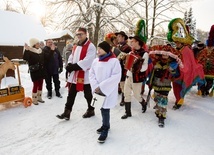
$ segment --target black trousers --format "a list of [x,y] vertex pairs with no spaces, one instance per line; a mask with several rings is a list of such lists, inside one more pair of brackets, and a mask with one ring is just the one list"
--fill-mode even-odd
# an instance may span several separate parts
[[46,85],[46,89],[49,91],[52,91],[52,78],[53,80],[53,81],[56,93],[58,90],[59,92],[60,86],[59,74],[55,74],[53,75],[47,74],[45,78]]
[[[67,98],[67,101],[65,105],[65,108],[72,111],[72,108],[74,104],[76,96],[77,95],[76,84],[74,84],[72,83],[70,88],[69,91]],[[91,110],[92,110],[94,109],[95,108],[90,105],[93,97],[92,95],[91,88],[90,84],[84,84],[84,96],[86,100],[88,105],[88,109]]]

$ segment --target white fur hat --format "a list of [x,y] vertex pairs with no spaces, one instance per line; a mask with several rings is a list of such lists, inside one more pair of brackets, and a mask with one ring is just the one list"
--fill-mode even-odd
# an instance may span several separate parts
[[31,38],[29,41],[30,48],[31,46],[32,48],[35,44],[39,43],[39,40],[35,38]]

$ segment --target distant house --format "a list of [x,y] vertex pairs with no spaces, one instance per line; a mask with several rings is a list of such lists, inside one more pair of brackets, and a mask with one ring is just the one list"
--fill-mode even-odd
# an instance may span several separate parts
[[50,39],[51,39],[56,43],[59,50],[62,56],[63,49],[66,45],[66,42],[69,40],[73,40],[74,38],[73,33],[72,35],[71,31],[67,30],[63,30],[61,31],[52,33],[47,35],[45,40]]
[[0,52],[9,59],[21,59],[23,56],[23,50],[24,44],[28,42],[30,38],[37,38],[40,40],[44,40],[46,36],[46,32],[40,21],[31,16],[26,15],[13,12],[0,10],[0,17],[1,21],[0,28]]

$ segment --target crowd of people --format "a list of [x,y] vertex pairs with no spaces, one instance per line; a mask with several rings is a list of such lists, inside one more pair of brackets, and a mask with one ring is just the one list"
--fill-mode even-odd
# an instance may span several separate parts
[[[183,105],[185,95],[193,85],[198,85],[198,95],[207,96],[213,96],[214,62],[214,24],[211,28],[207,43],[198,42],[194,49],[192,46],[194,40],[190,35],[182,19],[176,18],[169,23],[169,29],[167,37],[169,42],[167,44],[148,47],[146,29],[145,23],[142,19],[138,21],[134,35],[129,37],[124,31],[107,33],[103,41],[98,44],[97,48],[89,39],[87,29],[83,27],[78,28],[76,32],[76,36],[78,40],[75,44],[69,42],[66,46],[65,52],[62,57],[57,48],[51,39],[46,40],[46,46],[36,38],[29,39],[29,45],[26,43],[23,58],[28,62],[30,75],[33,83],[32,96],[33,104],[37,105],[45,102],[42,98],[42,93],[43,79],[45,79],[48,100],[52,98],[52,80],[53,80],[56,96],[61,99],[59,74],[63,71],[63,57],[66,73],[65,75],[68,89],[68,96],[62,113],[56,116],[60,119],[69,120],[72,112],[77,93],[83,91],[87,106],[86,112],[81,117],[88,118],[95,115],[94,108],[91,103],[101,98],[96,98],[96,95],[103,97],[101,108],[102,124],[96,133],[100,134],[97,142],[104,143],[107,137],[110,126],[110,109],[114,107],[117,103],[117,98],[121,96],[120,106],[124,106],[125,114],[120,118],[124,120],[132,116],[131,109],[132,96],[139,102],[142,108],[142,113],[146,112],[151,90],[154,90],[153,98],[156,104],[154,108],[159,127],[164,127],[166,116],[169,92],[172,88],[176,100],[173,109],[177,110]],[[145,84],[149,87],[149,93],[147,99],[143,98]],[[169,43],[174,41],[175,47]]]

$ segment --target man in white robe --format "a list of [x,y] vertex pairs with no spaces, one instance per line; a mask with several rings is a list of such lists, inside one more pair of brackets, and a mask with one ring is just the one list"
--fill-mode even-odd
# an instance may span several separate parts
[[68,61],[68,65],[66,67],[66,72],[67,70],[70,74],[67,80],[68,84],[69,91],[66,104],[65,103],[65,108],[64,112],[60,115],[56,116],[60,119],[64,119],[69,120],[71,111],[74,104],[77,92],[82,91],[84,92],[84,96],[87,102],[88,106],[86,113],[83,116],[83,118],[88,118],[95,115],[94,111],[94,107],[90,105],[93,98],[89,81],[89,70],[94,59],[95,59],[96,55],[96,49],[93,43],[91,43],[87,37],[87,32],[85,28],[79,28],[76,33],[76,37],[77,36],[79,40],[77,44],[73,49],[72,53],[69,57]]

